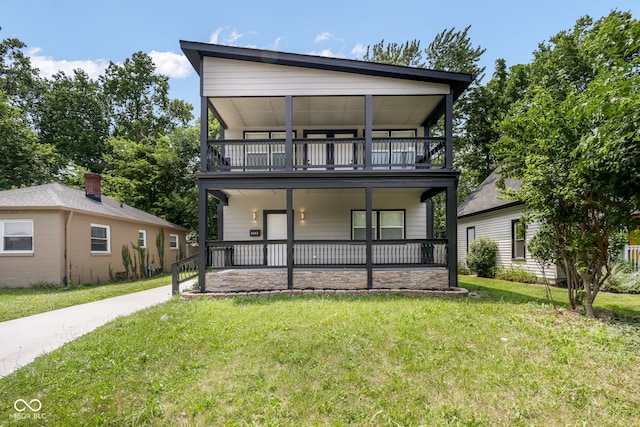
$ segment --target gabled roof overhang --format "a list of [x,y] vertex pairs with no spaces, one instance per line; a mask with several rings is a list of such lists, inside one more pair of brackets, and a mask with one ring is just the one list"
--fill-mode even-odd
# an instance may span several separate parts
[[298,67],[350,73],[372,76],[446,84],[450,86],[455,101],[476,77],[471,74],[457,73],[369,62],[348,59],[324,57],[318,56],[221,45],[187,41],[180,41],[181,48],[198,74],[202,75],[201,65],[203,57],[210,57]]

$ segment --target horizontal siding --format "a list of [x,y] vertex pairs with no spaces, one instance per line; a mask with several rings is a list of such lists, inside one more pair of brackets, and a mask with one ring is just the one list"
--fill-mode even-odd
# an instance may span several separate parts
[[[497,264],[498,268],[513,266],[520,267],[539,277],[543,277],[542,269],[529,253],[527,248],[528,244],[539,228],[539,223],[528,224],[525,243],[526,251],[525,260],[516,260],[512,259],[511,227],[512,221],[521,218],[523,206],[516,206],[508,208],[464,218],[458,220],[458,261],[462,263],[466,262],[467,248],[467,227],[475,227],[475,237],[488,236],[498,243],[498,255]],[[555,267],[545,269],[544,273],[548,279],[554,280],[564,278],[562,271]]]
[[213,97],[273,96],[296,95],[318,96],[323,95],[360,95],[364,94],[381,95],[444,95],[449,93],[449,86],[444,84],[429,83],[400,79],[385,78],[347,73],[251,62],[214,58],[205,58],[203,81],[203,95]]
[[[296,240],[349,240],[351,236],[351,211],[365,209],[365,197],[364,190],[359,191],[329,192],[325,190],[300,190],[293,193],[295,215],[294,220],[294,233]],[[262,240],[263,237],[249,237],[249,229],[260,229],[264,233],[263,210],[285,210],[286,206],[285,192],[281,190],[263,192],[247,192],[247,196],[230,196],[228,205],[224,209],[224,239],[229,241],[236,240]],[[377,195],[374,190],[373,209],[406,209],[405,218],[406,238],[411,239],[425,238],[426,213],[424,204],[419,202],[419,193],[386,193]],[[305,221],[300,221],[300,211],[305,211]],[[252,219],[252,211],[258,212],[255,223]]]

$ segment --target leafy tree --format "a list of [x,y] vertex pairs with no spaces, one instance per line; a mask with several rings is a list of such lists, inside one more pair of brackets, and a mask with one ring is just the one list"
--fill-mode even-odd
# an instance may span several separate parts
[[506,62],[502,59],[498,59],[492,78],[486,85],[476,86],[469,90],[464,110],[464,131],[459,148],[456,153],[456,165],[464,172],[461,178],[461,192],[464,196],[474,189],[495,170],[498,165],[497,160],[493,151],[493,147],[500,137],[500,124],[507,115],[512,104],[522,98],[528,86],[528,65],[517,65],[507,69]]
[[10,105],[20,108],[27,119],[31,119],[33,108],[43,91],[42,80],[38,74],[38,70],[32,68],[29,58],[25,55],[23,51],[27,46],[21,40],[14,38],[8,38],[0,42],[0,91],[4,92]]
[[4,190],[19,187],[40,184],[52,181],[57,168],[56,163],[58,157],[54,148],[46,144],[38,144],[35,133],[28,124],[20,109],[9,104],[8,98],[4,92],[0,91],[0,159],[0,190]]
[[159,135],[165,135],[179,126],[185,126],[192,120],[191,105],[181,100],[171,100],[168,96],[169,86],[168,77],[156,74],[155,66],[150,56],[141,52],[133,53],[132,58],[127,58],[121,66],[112,62],[107,68],[104,75],[100,77],[101,84],[111,110],[112,118],[112,134],[117,137],[129,139],[138,142],[145,140],[149,142]]
[[106,102],[97,82],[90,79],[88,75],[82,70],[75,70],[73,77],[66,76],[63,72],[54,75],[52,80],[47,82],[49,87],[40,104],[37,123],[40,141],[55,146],[60,154],[68,161],[97,173],[101,173],[104,167],[103,156],[107,148],[105,141],[108,135],[109,125]]
[[372,46],[367,46],[367,51],[363,58],[365,61],[382,63],[396,65],[415,67],[420,67],[424,68],[425,63],[422,57],[422,52],[420,49],[420,41],[416,39],[403,45],[396,43],[389,43],[385,46],[384,38],[382,41]]
[[583,303],[586,316],[594,317],[593,303],[601,286],[610,274],[610,238],[620,230],[630,225],[632,212],[640,207],[640,194],[637,190],[637,172],[640,168],[640,134],[638,128],[640,121],[640,22],[632,18],[630,13],[615,11],[596,21],[587,16],[579,19],[572,30],[558,33],[536,51],[531,66],[531,85],[523,99],[515,104],[502,126],[503,135],[497,146],[496,154],[503,165],[502,176],[522,179],[522,187],[510,195],[525,202],[528,217],[547,223],[554,234],[563,266],[568,276],[569,297],[573,308]]

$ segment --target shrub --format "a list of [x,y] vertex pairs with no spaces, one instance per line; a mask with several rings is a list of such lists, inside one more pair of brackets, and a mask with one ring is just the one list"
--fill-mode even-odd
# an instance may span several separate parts
[[620,293],[630,293],[635,294],[640,293],[640,272],[634,270],[632,266],[629,262],[621,260],[617,260],[612,265],[610,276],[603,285],[602,290],[605,291]]
[[534,274],[530,272],[519,266],[510,266],[506,268],[499,269],[496,275],[497,280],[498,279],[522,283],[536,284],[541,282],[540,278],[539,278]]
[[480,236],[472,242],[466,259],[467,265],[471,271],[475,272],[478,277],[483,277],[492,278],[495,276],[498,247],[496,242],[486,236]]

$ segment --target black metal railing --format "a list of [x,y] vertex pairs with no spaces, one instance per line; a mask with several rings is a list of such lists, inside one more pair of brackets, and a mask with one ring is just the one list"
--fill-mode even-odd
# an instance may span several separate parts
[[173,263],[171,267],[172,277],[172,294],[174,295],[179,294],[180,284],[197,276],[198,274],[198,255],[196,254]]
[[[278,267],[287,265],[287,243],[283,240],[276,241],[257,241],[253,242],[243,241],[207,241],[207,267],[212,269]],[[373,266],[419,267],[434,266],[447,267],[447,239],[416,239],[414,240],[396,240],[374,241],[371,249]],[[365,266],[367,262],[367,247],[365,241],[295,241],[293,245],[293,263],[295,267],[313,268],[330,266],[335,267]]]
[[[345,139],[295,139],[290,149],[292,161],[291,170],[300,171],[329,170],[363,170],[369,166],[373,170],[412,169],[441,169],[445,167],[446,161],[445,138],[421,137],[417,138],[401,138],[373,139],[369,157],[367,153],[365,140],[361,138]],[[207,148],[207,172],[259,171],[287,171],[287,143],[283,140],[209,140]]]

